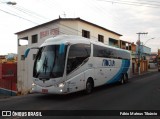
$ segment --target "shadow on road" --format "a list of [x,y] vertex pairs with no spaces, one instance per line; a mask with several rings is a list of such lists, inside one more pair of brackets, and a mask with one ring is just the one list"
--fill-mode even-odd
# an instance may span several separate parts
[[95,94],[97,95],[97,93],[102,93],[107,90],[109,90],[113,88],[118,87],[125,85],[128,85],[130,82],[127,83],[122,85],[118,84],[120,83],[109,84],[101,86],[94,88],[93,92],[90,94],[86,94],[85,91],[81,91],[69,94],[60,95],[56,94],[40,94],[36,96],[37,99],[40,100],[38,99],[47,100],[52,100],[57,101],[55,100],[60,101],[71,100],[76,98],[85,97],[92,95],[96,95]]

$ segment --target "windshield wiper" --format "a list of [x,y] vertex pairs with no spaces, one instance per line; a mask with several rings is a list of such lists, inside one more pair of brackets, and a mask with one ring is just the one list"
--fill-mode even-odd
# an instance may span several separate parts
[[48,67],[48,57],[46,55],[45,57],[42,67],[43,65],[43,70],[45,73],[45,75]]

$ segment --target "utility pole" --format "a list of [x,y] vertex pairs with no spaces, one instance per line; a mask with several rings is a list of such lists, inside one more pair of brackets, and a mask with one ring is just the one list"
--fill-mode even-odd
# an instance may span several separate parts
[[140,47],[141,43],[140,39],[140,35],[147,35],[149,33],[147,32],[142,32],[144,33],[140,32],[136,34],[138,34],[138,39],[137,43],[138,47],[138,72],[140,76],[140,58],[141,52]]

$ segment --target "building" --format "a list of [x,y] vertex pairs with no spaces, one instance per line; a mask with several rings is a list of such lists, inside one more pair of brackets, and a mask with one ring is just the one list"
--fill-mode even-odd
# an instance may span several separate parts
[[[29,92],[31,90],[32,80],[33,63],[37,50],[32,50],[29,54],[28,58],[26,59],[24,58],[24,54],[25,50],[29,47],[36,47],[41,45],[47,38],[52,37],[56,35],[64,34],[73,35],[84,36],[82,37],[90,38],[97,41],[103,42],[104,44],[108,44],[117,45],[117,42],[114,42],[119,40],[120,36],[122,36],[122,35],[115,32],[107,29],[98,25],[92,23],[79,18],[61,18],[36,26],[32,28],[27,29],[16,33],[18,36],[18,76],[17,84],[18,92],[21,94],[25,94]],[[28,44],[22,46],[21,43],[23,40],[28,41]]]
[[151,52],[151,55],[148,57],[149,61],[149,67],[150,69],[157,68],[158,64],[157,66],[158,60],[158,53],[156,52]]
[[136,61],[135,63],[136,55],[136,44],[133,43],[135,42],[131,42],[120,40],[119,43],[120,41],[119,46],[122,50],[123,49],[127,50],[131,52],[132,62],[131,66],[132,64],[132,73],[133,75],[136,71],[135,70],[136,66],[135,68]]
[[[132,60],[132,74],[137,74],[138,72],[138,46],[132,42],[133,43],[126,41],[120,40],[116,43],[120,45],[118,47],[122,49],[129,50],[131,52]],[[145,45],[140,45],[140,67],[141,73],[148,71],[149,61],[148,57],[150,56],[151,52],[151,48],[144,46]]]
[[8,53],[8,55],[0,55],[0,63],[13,63],[17,62],[17,54],[12,53]]
[[136,51],[136,55],[137,53],[135,61],[136,65],[135,63],[136,67],[136,71],[138,71],[138,65],[137,67],[138,63],[138,50],[139,49],[140,49],[140,72],[142,73],[148,71],[149,61],[149,59],[147,57],[151,55],[151,48],[148,47],[140,44],[140,45],[138,49],[138,46],[137,45]]
[[6,61],[6,57],[5,59],[6,55],[1,55],[0,58],[0,63],[4,63],[2,62]]

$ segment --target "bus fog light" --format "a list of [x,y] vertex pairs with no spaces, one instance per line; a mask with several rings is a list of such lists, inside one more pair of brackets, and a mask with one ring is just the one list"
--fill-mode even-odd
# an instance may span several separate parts
[[60,83],[58,86],[59,88],[63,88],[65,84],[64,83]]

